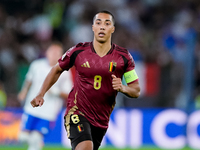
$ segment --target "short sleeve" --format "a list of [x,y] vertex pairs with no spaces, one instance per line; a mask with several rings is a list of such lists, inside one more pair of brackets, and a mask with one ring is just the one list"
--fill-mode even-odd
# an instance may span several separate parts
[[63,70],[68,70],[73,66],[75,61],[78,54],[84,50],[81,50],[83,43],[78,43],[77,45],[73,47],[66,51],[64,55],[58,60],[58,62],[60,66]]
[[131,54],[128,52],[127,57],[126,55],[127,61],[125,72],[128,72],[134,69],[135,69],[135,63]]
[[76,51],[75,46],[66,51],[63,55],[58,61],[60,67],[64,70],[69,70],[69,68],[71,68],[73,66],[72,61],[73,58],[71,58],[74,52]]

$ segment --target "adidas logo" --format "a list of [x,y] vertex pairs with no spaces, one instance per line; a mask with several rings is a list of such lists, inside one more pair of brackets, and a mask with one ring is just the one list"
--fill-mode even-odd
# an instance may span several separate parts
[[89,62],[87,61],[80,66],[83,67],[90,68]]

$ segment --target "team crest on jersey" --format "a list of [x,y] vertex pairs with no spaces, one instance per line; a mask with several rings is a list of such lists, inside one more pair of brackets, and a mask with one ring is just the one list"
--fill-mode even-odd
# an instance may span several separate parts
[[117,64],[116,62],[112,61],[113,62],[109,62],[109,72],[114,72],[116,68]]

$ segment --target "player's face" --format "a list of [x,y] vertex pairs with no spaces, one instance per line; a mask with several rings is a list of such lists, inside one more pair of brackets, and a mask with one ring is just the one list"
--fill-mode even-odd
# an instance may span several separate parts
[[104,13],[100,13],[96,15],[92,28],[94,33],[94,40],[96,40],[101,43],[105,43],[106,42],[110,39],[111,39],[111,34],[114,32],[115,28],[112,21],[112,16],[108,14]]
[[62,55],[62,48],[56,45],[53,45],[49,47],[46,53],[46,56],[51,66],[55,65],[58,61],[58,60]]

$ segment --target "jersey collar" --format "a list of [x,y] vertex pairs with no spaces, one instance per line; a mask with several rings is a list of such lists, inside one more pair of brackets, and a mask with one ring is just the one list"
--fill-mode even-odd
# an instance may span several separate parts
[[[111,45],[111,48],[106,55],[111,54],[113,52],[115,45],[116,44],[111,43],[112,47]],[[93,46],[93,42],[91,42],[90,45],[92,52],[96,53],[96,52]]]

